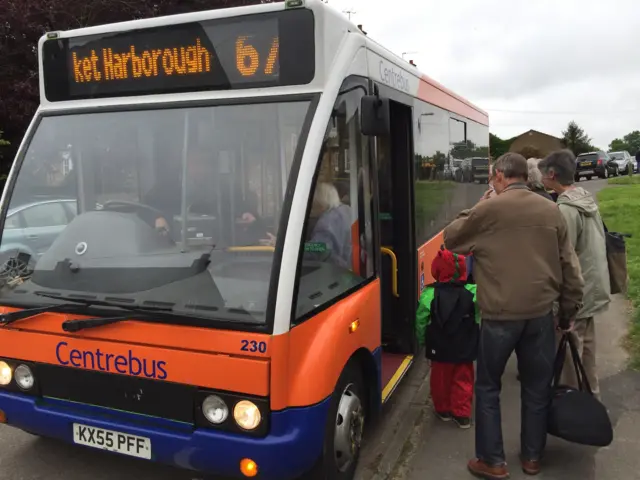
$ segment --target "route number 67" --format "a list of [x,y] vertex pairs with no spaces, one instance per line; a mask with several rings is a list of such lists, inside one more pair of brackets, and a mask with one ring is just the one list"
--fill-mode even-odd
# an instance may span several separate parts
[[[255,47],[247,43],[249,36],[239,36],[236,41],[236,54],[237,68],[240,74],[245,77],[251,77],[255,75],[260,67],[261,61],[260,56]],[[279,50],[279,37],[273,37],[269,54],[263,71],[264,75],[270,76],[274,74],[276,62],[278,58]]]

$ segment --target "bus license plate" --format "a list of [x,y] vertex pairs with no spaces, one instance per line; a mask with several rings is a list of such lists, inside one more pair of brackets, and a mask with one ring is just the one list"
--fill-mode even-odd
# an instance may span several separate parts
[[151,460],[151,442],[149,438],[142,437],[79,424],[73,424],[73,435],[74,443],[81,445],[113,452],[144,459]]

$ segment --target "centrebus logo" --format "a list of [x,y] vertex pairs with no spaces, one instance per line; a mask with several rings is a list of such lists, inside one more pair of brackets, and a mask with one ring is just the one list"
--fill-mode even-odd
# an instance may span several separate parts
[[409,77],[402,70],[394,68],[392,65],[381,60],[379,63],[379,72],[380,78],[383,82],[391,87],[405,92],[410,93],[410,84]]
[[71,349],[66,341],[57,344],[56,349],[56,358],[60,365],[86,369],[91,370],[96,370],[108,373],[116,373],[133,376],[161,380],[165,380],[168,376],[166,368],[166,362],[137,357],[130,349],[127,355],[117,355],[101,351],[100,348],[93,350],[85,350]]

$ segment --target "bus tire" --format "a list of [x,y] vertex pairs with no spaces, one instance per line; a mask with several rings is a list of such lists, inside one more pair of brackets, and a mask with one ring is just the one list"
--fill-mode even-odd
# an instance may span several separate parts
[[367,410],[367,406],[369,401],[363,379],[363,375],[358,363],[352,359],[346,366],[339,379],[331,399],[325,429],[323,453],[311,473],[312,480],[350,480],[354,478],[355,472],[360,454]]

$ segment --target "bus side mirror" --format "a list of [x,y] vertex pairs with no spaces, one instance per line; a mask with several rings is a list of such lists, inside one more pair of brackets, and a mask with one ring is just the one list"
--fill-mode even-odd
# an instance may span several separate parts
[[361,98],[361,131],[364,136],[376,136],[383,137],[389,135],[390,131],[390,103],[388,99],[383,99],[376,95],[368,95]]

